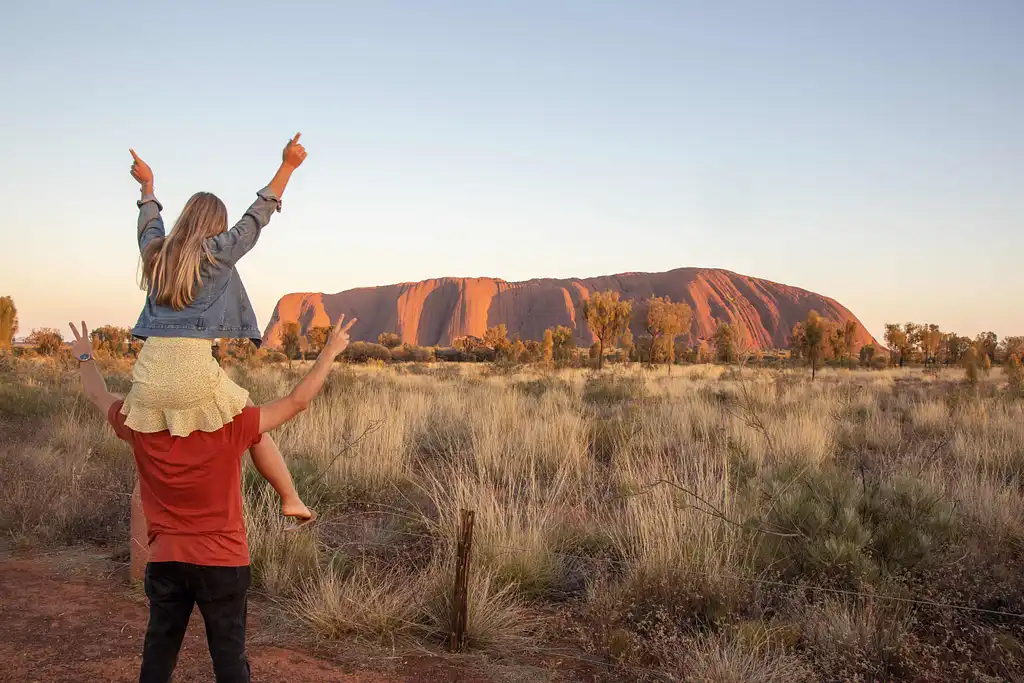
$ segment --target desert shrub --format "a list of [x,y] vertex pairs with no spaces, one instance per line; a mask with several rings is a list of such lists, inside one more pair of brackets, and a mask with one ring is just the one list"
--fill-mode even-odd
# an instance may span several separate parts
[[[469,597],[467,638],[470,648],[499,652],[512,653],[528,650],[531,644],[530,637],[537,629],[538,623],[526,610],[516,594],[515,586],[500,583],[492,573],[481,569],[476,569],[470,572],[468,593]],[[452,601],[451,578],[454,574],[454,567],[449,563],[437,562],[424,577],[423,594],[423,613],[427,633],[437,642],[443,642],[450,635],[450,620]]]
[[361,564],[346,577],[333,568],[323,569],[303,584],[290,610],[298,621],[305,624],[313,634],[322,639],[337,639],[346,636],[369,639],[390,646],[412,637],[419,628],[422,601],[421,588],[416,580],[395,570],[371,569],[365,564]]
[[890,573],[912,570],[934,562],[952,539],[956,521],[954,510],[941,491],[936,491],[925,483],[908,477],[898,477],[889,482],[868,487],[859,507],[860,514],[873,531],[870,544],[871,554],[883,571]]
[[470,360],[462,350],[455,348],[438,348],[434,350],[435,360],[447,362],[466,362]]
[[596,375],[589,378],[584,385],[583,394],[584,401],[594,404],[608,406],[640,398],[644,392],[645,381],[643,377],[632,375]]
[[[591,648],[606,653],[613,661],[624,665],[623,672],[637,675],[627,667],[639,665],[648,670],[654,665],[658,669],[680,677],[671,680],[706,680],[687,676],[684,672],[696,665],[699,672],[703,668],[686,656],[692,652],[693,639],[705,634],[722,632],[751,594],[734,583],[717,581],[712,577],[684,571],[656,576],[631,570],[620,576],[598,573],[588,583],[588,597],[582,615],[584,619],[581,629]],[[660,680],[656,675],[648,680]]]
[[941,436],[950,428],[951,424],[948,407],[941,401],[923,401],[914,403],[909,412],[910,421],[916,431],[923,435],[930,436]]
[[398,362],[427,363],[434,359],[433,353],[431,349],[426,348],[409,344],[405,344],[390,349],[390,354],[391,360]]
[[364,342],[353,342],[342,354],[342,358],[350,362],[357,363],[367,363],[371,361],[377,361],[386,362],[391,360],[391,352],[383,345]]
[[33,330],[26,340],[28,344],[33,345],[39,354],[46,356],[56,356],[64,347],[64,342],[63,337],[60,331],[52,328],[41,328]]
[[268,365],[286,363],[288,358],[285,354],[277,350],[271,349],[262,349],[255,354],[254,353],[253,359]]
[[909,478],[899,478],[879,483],[860,482],[845,473],[835,470],[819,472],[777,472],[766,485],[767,495],[772,502],[764,518],[757,521],[756,527],[788,535],[755,532],[760,542],[760,568],[777,572],[787,579],[804,578],[820,584],[854,588],[875,582],[889,574],[912,571],[937,559],[938,553],[952,538],[954,515],[952,508],[940,495],[925,484]]
[[454,381],[460,379],[462,376],[461,372],[457,367],[445,366],[444,365],[431,369],[430,374],[433,378],[439,381]]
[[801,644],[821,677],[831,680],[903,680],[911,656],[913,615],[901,605],[868,599],[851,598],[844,600],[829,599],[810,608],[802,620]]
[[727,383],[731,383],[743,380],[744,376],[743,368],[739,366],[728,366],[721,374],[718,379],[723,382]]
[[629,443],[636,432],[638,425],[635,416],[620,411],[608,416],[595,416],[588,424],[588,451],[597,463],[610,464],[613,460],[615,455]]
[[1009,390],[1013,396],[1020,396],[1024,395],[1024,365],[1021,360],[1017,355],[1011,355],[1007,360],[1005,366],[1005,372]]
[[753,638],[729,633],[708,635],[699,635],[677,652],[682,664],[678,669],[682,676],[679,680],[702,681],[721,683],[810,683],[818,680],[808,666],[797,657],[772,639],[771,633],[762,633]]
[[430,460],[448,462],[463,456],[471,450],[474,436],[471,421],[460,414],[434,408],[428,413],[415,440],[419,453]]
[[476,347],[469,351],[465,355],[466,359],[472,362],[487,363],[495,362],[498,358],[498,354],[496,350],[486,347]]
[[965,372],[965,381],[972,386],[977,386],[985,376],[987,377],[991,369],[991,359],[989,355],[975,345],[970,346],[965,354],[961,363]]
[[398,334],[385,332],[380,334],[377,341],[379,344],[389,349],[394,349],[399,347],[403,344],[401,338]]
[[503,358],[496,360],[488,365],[484,373],[487,377],[509,377],[518,373],[522,367],[518,361]]
[[46,387],[21,384],[17,381],[10,381],[0,378],[0,420],[7,421],[13,421],[19,419],[44,417],[52,414],[58,410],[62,403],[62,399],[60,395]]
[[395,368],[395,372],[400,375],[429,376],[432,370],[430,365],[426,363],[416,362],[410,362]]
[[0,466],[5,474],[0,479],[0,529],[23,542],[69,544],[88,542],[107,544],[120,542],[127,535],[130,495],[134,480],[134,466],[130,457],[122,453],[108,458],[100,457],[90,460],[89,444],[82,442],[77,453],[59,452],[48,448],[22,447],[18,451],[0,450]]
[[539,398],[544,395],[551,392],[561,392],[567,394],[571,393],[572,389],[568,381],[554,376],[544,376],[539,378],[519,380],[512,383],[512,388],[528,396],[535,398]]

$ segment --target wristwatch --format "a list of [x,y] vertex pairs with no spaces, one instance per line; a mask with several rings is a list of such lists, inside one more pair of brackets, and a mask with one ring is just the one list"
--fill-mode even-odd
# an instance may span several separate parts
[[93,359],[93,355],[90,353],[83,353],[78,355],[78,359],[79,363],[87,362]]

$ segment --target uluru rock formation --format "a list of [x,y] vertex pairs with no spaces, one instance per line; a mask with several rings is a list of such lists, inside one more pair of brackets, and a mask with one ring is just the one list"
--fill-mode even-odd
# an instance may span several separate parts
[[[279,346],[282,323],[298,321],[304,333],[310,327],[330,325],[341,315],[359,318],[351,333],[353,340],[374,341],[384,332],[397,333],[404,342],[424,346],[450,346],[453,340],[466,335],[482,337],[488,327],[505,323],[509,336],[540,340],[546,328],[561,325],[574,329],[578,342],[588,344],[593,340],[580,311],[592,292],[610,290],[619,292],[623,298],[639,301],[657,295],[688,303],[694,311],[689,337],[695,342],[711,337],[718,320],[737,324],[752,348],[764,350],[785,348],[791,329],[813,309],[826,318],[842,322],[852,319],[858,323],[857,347],[875,341],[850,311],[833,299],[806,290],[720,269],[683,268],[661,273],[630,273],[583,279],[536,279],[520,283],[488,278],[446,278],[344,291],[335,294],[299,293],[285,295],[277,304],[263,339],[270,346]],[[634,322],[634,335],[642,332],[638,323]]]

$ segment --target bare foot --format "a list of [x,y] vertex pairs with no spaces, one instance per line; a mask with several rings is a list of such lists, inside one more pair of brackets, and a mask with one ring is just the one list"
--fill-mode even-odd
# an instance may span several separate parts
[[298,498],[283,500],[281,510],[283,516],[296,518],[296,521],[300,523],[308,520],[313,517],[313,512]]

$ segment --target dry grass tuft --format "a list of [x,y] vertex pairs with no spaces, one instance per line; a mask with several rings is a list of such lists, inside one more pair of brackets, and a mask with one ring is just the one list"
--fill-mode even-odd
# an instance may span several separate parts
[[752,640],[722,634],[698,636],[692,641],[681,680],[709,683],[808,683],[817,680],[807,665],[791,653],[776,646],[769,637],[763,636]]
[[370,639],[392,647],[402,640],[410,639],[420,628],[419,624],[421,595],[416,581],[393,570],[372,571],[365,565],[361,565],[345,578],[333,569],[325,569],[303,584],[290,609],[295,618],[306,625],[316,637],[323,639],[336,639],[346,636]]

